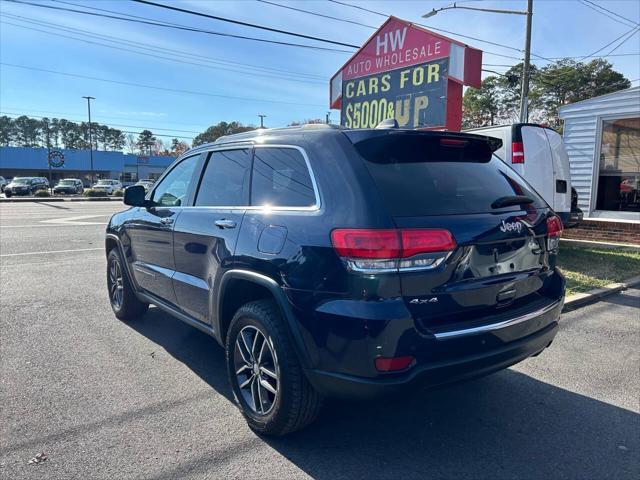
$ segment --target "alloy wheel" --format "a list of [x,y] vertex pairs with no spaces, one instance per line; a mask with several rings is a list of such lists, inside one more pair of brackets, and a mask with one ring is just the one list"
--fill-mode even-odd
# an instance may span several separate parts
[[111,301],[114,307],[118,309],[122,307],[124,292],[122,272],[119,262],[114,260],[111,263],[109,270],[109,292]]
[[272,340],[268,338],[255,326],[246,326],[238,333],[234,348],[234,367],[237,384],[245,402],[254,412],[263,415],[268,414],[273,407],[278,394],[279,380],[277,358]]

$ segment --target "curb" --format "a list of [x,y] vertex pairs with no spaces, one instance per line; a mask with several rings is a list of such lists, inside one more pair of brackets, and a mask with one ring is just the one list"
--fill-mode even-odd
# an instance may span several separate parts
[[629,288],[640,284],[640,276],[635,276],[618,283],[611,283],[602,288],[595,289],[588,292],[575,294],[568,297],[565,300],[563,311],[564,312],[576,309],[598,301],[606,297],[625,290]]
[[10,198],[0,198],[0,203],[21,203],[32,202],[36,203],[49,202],[73,202],[96,201],[122,201],[124,197],[71,197],[67,198],[59,197],[39,197],[17,198],[12,197]]
[[629,250],[631,251],[640,250],[640,245],[624,243],[608,242],[593,241],[587,240],[571,239],[561,238],[561,245],[568,245],[576,247],[585,248],[596,248],[616,250]]

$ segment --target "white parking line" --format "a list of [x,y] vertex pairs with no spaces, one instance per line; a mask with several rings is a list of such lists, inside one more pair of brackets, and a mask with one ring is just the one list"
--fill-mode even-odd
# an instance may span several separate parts
[[104,248],[86,248],[84,249],[70,249],[66,250],[48,251],[32,252],[28,252],[8,254],[0,254],[0,257],[13,257],[17,256],[40,255],[47,254],[64,253],[90,251],[104,250]]
[[55,224],[74,225],[101,225],[105,222],[90,222],[80,221],[87,219],[101,217],[105,217],[109,215],[79,215],[81,216],[67,217],[57,218],[45,220],[40,221],[40,223]]
[[69,227],[90,226],[101,225],[105,226],[108,223],[102,223],[92,222],[90,223],[86,222],[82,224],[75,223],[71,224],[49,224],[41,225],[43,224],[25,225],[0,225],[0,228],[37,228],[35,227],[41,228],[64,227]]

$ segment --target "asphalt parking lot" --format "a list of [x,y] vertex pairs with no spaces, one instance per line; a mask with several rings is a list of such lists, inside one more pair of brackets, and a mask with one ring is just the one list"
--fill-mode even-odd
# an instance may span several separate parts
[[[540,356],[492,376],[431,392],[417,391],[406,397],[366,404],[329,402],[318,422],[302,432],[280,439],[264,439],[251,432],[233,405],[223,366],[223,352],[214,340],[153,308],[139,321],[127,325],[115,319],[109,307],[105,283],[104,228],[110,214],[124,207],[118,202],[0,203],[0,409],[0,478],[67,479],[282,478],[429,478],[500,479],[505,478],[636,479],[640,477],[640,290],[631,290],[562,316],[561,330],[554,344]],[[48,458],[37,465],[28,461],[41,452]]]

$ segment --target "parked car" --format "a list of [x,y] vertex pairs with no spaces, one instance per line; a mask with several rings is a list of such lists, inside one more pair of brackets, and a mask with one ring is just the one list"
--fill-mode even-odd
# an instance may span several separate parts
[[64,179],[60,180],[53,190],[53,194],[79,194],[83,193],[84,189],[82,181],[79,179],[75,179],[71,178],[69,179]]
[[5,186],[4,193],[7,198],[8,198],[14,195],[31,195],[39,190],[48,189],[48,185],[44,183],[40,177],[14,177],[10,183]]
[[4,192],[4,190],[5,186],[10,182],[7,180],[2,176],[0,176],[0,192]]
[[176,159],[146,197],[143,186],[131,186],[124,193],[124,203],[133,207],[110,218],[106,231],[107,283],[112,310],[119,319],[134,321],[152,304],[212,336],[225,348],[227,371],[236,402],[251,428],[264,434],[281,435],[304,427],[317,416],[324,396],[371,397],[418,384],[433,386],[491,373],[541,353],[555,339],[566,284],[555,263],[563,224],[547,204],[522,177],[492,153],[502,144],[498,139],[468,134],[387,129],[351,130],[327,126],[309,126],[235,134],[193,149]]
[[108,195],[112,195],[115,191],[124,188],[119,180],[107,179],[101,179],[91,187],[93,190],[102,191]]
[[45,188],[48,189],[50,188],[49,180],[45,177],[35,177],[38,181],[45,185]]
[[[518,173],[527,180],[560,217],[563,223],[569,223],[572,209],[571,193],[572,195],[569,161],[561,135],[551,128],[541,125],[530,123],[517,123],[512,125],[494,126],[471,129],[465,132],[481,134],[502,139],[503,145],[495,154],[511,166]],[[573,220],[577,221],[577,215],[573,215]]]
[[147,192],[153,187],[154,183],[154,181],[149,179],[141,179],[134,185],[139,185],[143,186],[146,192]]

